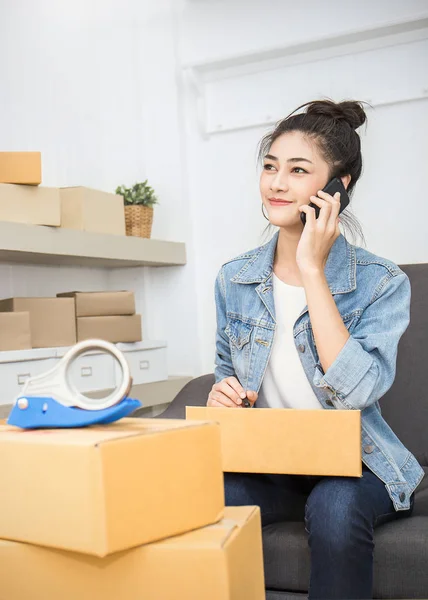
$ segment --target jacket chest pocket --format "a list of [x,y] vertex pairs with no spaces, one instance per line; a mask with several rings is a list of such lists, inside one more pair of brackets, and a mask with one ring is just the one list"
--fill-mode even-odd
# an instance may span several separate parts
[[233,355],[249,352],[251,336],[253,330],[253,326],[238,319],[234,318],[228,318],[227,324],[225,329],[225,333],[229,339],[231,350]]

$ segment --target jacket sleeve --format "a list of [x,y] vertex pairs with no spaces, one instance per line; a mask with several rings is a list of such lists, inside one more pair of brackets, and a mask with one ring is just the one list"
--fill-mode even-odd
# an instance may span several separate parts
[[373,404],[383,396],[392,385],[395,378],[398,342],[410,323],[410,308],[411,288],[408,276],[400,271],[396,276],[387,275],[378,285],[371,301],[362,314],[360,320],[334,362],[324,374],[317,364],[313,381],[315,386],[328,389],[331,393],[331,399],[336,409],[351,409],[362,410]]
[[234,370],[232,362],[229,341],[224,331],[227,323],[226,311],[225,290],[223,270],[220,270],[215,283],[215,297],[217,328],[216,332],[215,377],[216,383],[230,376],[235,376]]

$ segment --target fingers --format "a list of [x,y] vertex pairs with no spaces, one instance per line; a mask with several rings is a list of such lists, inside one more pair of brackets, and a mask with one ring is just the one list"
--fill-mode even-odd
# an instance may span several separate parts
[[233,407],[242,406],[242,399],[246,397],[246,394],[243,388],[239,382],[235,377],[228,377],[213,385],[212,389],[209,395],[208,401],[212,400],[224,406]]
[[236,377],[229,377],[219,383],[221,383],[225,382],[226,383],[235,391],[238,397],[238,398],[243,399],[246,397],[246,393],[244,389],[239,382]]
[[248,391],[247,392],[247,397],[251,405],[252,407],[256,401],[258,397],[258,393],[256,391],[252,391],[250,390]]
[[246,392],[239,382],[235,377],[229,377],[215,384],[214,384],[208,398],[207,406],[220,406],[234,408],[243,407],[243,400],[248,399],[250,406],[253,406],[258,397],[257,392],[251,390]]
[[336,192],[333,196],[319,189],[316,196],[311,196],[310,199],[312,203],[320,207],[320,213],[318,219],[315,220],[315,209],[312,209],[313,215],[306,211],[307,215],[307,221],[313,224],[316,222],[316,224],[330,230],[334,233],[338,224],[337,218],[340,210],[340,192]]
[[211,406],[233,408],[237,408],[242,406],[237,405],[234,401],[224,394],[220,392],[212,390],[209,395],[207,403],[207,406]]
[[207,406],[210,407],[215,407],[222,408],[229,407],[216,400],[209,399],[207,403]]
[[311,229],[315,227],[316,221],[315,213],[315,209],[306,204],[300,206],[299,209],[300,212],[305,212],[306,214],[306,221],[305,228]]

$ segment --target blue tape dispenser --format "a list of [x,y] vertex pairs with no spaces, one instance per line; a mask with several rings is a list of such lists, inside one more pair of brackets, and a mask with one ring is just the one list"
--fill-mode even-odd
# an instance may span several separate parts
[[[141,402],[127,397],[130,390],[132,381],[128,364],[122,353],[112,344],[103,340],[92,339],[81,342],[72,347],[64,356],[55,367],[44,373],[27,379],[21,392],[15,400],[7,421],[8,424],[25,429],[44,428],[64,428],[83,427],[96,424],[105,424],[113,422],[128,415],[141,406]],[[92,399],[80,393],[74,385],[71,376],[70,368],[72,364],[78,357],[87,352],[100,350],[113,356],[117,361],[120,367],[122,378],[120,383],[112,393],[105,397],[98,399]]]

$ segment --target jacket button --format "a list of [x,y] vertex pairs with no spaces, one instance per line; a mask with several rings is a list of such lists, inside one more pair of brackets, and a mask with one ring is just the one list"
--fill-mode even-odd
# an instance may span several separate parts
[[304,344],[300,344],[298,347],[299,352],[304,353],[305,351],[305,346]]
[[401,492],[399,496],[400,501],[403,502],[404,502],[404,501],[406,497],[405,493],[403,492]]
[[329,406],[334,406],[334,405],[331,399],[329,398],[326,399],[326,404]]
[[372,445],[368,445],[364,447],[364,452],[368,454],[372,453],[374,450],[374,446]]

